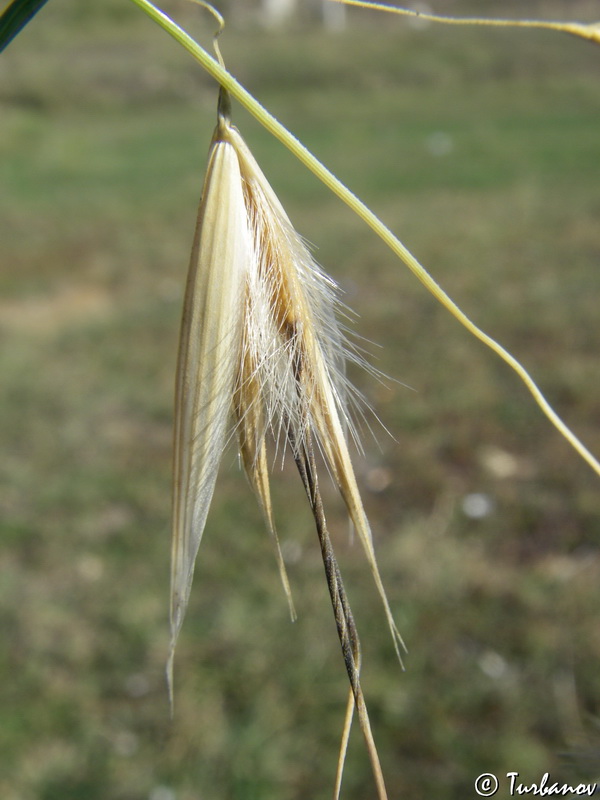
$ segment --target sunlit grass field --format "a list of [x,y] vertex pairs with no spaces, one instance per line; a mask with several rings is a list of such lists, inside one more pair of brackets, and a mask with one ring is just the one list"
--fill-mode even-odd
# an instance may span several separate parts
[[[292,460],[273,463],[273,501],[300,619],[291,625],[268,535],[232,449],[226,456],[200,554],[190,606],[177,653],[174,721],[169,718],[164,673],[167,645],[172,398],[180,308],[205,159],[216,111],[216,88],[193,61],[126,0],[84,4],[53,0],[0,58],[0,622],[0,797],[4,800],[310,800],[331,797],[347,688],[314,528]],[[598,480],[550,426],[510,370],[457,325],[379,241],[240,108],[233,116],[294,221],[357,314],[355,327],[385,381],[358,372],[352,376],[372,407],[356,463],[385,584],[408,650],[404,673],[397,663],[378,598],[358,544],[350,541],[341,502],[324,486],[332,532],[364,648],[364,687],[391,800],[464,800],[480,773],[504,775],[517,770],[526,783],[547,773],[570,784],[600,779],[600,585]],[[221,39],[227,65],[259,99],[387,222],[474,320],[523,360],[558,411],[596,453],[600,452],[600,139],[600,48],[549,33],[424,28],[356,12],[338,36],[305,24],[285,32],[229,28]],[[361,735],[354,731],[342,796],[349,800],[375,796]],[[485,4],[488,11],[589,17],[589,3]],[[212,24],[196,6],[164,3],[208,46]],[[449,12],[475,8],[455,2]]]

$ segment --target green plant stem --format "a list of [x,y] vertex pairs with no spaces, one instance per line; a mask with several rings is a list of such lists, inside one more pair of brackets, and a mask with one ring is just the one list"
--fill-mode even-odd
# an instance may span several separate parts
[[526,386],[543,412],[554,426],[596,473],[600,476],[600,463],[554,411],[525,368],[501,345],[472,322],[445,292],[413,255],[381,220],[245,89],[236,79],[170,18],[147,0],[131,0],[188,51],[215,80],[222,86],[306,167],[368,225],[402,261],[437,300],[471,333],[491,349],[514,370]]

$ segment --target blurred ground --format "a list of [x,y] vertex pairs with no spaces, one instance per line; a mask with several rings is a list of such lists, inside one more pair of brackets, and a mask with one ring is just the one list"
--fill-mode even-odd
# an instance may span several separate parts
[[[167,637],[172,387],[182,290],[216,101],[215,88],[188,56],[126,0],[89,4],[52,0],[0,58],[0,432],[3,456],[0,462],[0,795],[3,800],[295,800],[330,797],[347,688],[313,528],[292,463],[273,476],[274,501],[300,619],[291,626],[268,538],[233,453],[227,454],[200,555],[193,594],[176,661],[176,719],[170,723],[163,676]],[[238,108],[234,118],[293,219],[358,314],[357,332],[371,341],[375,365],[392,378],[384,387],[365,374],[354,377],[393,439],[374,422],[357,466],[390,599],[409,650],[404,674],[398,667],[378,600],[358,546],[350,544],[339,500],[327,489],[330,522],[364,646],[364,685],[391,798],[457,800],[474,795],[473,781],[482,771],[578,782],[600,776],[599,516],[597,479],[553,430],[512,374],[440,309],[381,243]],[[356,11],[346,32],[335,37],[303,24],[284,32],[230,29],[221,40],[229,68],[394,229],[463,308],[526,363],[557,409],[596,453],[600,452],[599,381],[600,49],[553,34],[413,27]],[[486,12],[594,19],[589,3],[486,4]],[[343,798],[373,797],[373,785],[360,736],[354,732]],[[183,2],[164,4],[205,43],[210,29],[200,10]],[[438,11],[472,11],[477,4],[439,3]]]

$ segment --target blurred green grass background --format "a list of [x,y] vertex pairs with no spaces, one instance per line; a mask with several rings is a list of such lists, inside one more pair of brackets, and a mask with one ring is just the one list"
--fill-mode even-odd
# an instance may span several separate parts
[[[176,716],[170,722],[164,680],[167,635],[172,391],[182,291],[208,144],[215,119],[216,88],[188,56],[126,0],[90,4],[52,0],[0,58],[0,428],[3,456],[0,462],[0,795],[3,800],[293,800],[330,797],[346,693],[346,681],[311,519],[291,462],[273,471],[274,502],[300,619],[291,626],[267,535],[233,452],[227,453],[199,558],[193,594],[176,661]],[[385,582],[409,651],[403,673],[396,663],[383,614],[358,545],[349,542],[341,503],[325,486],[331,528],[363,641],[364,686],[391,799],[474,797],[473,781],[480,773],[518,771],[524,779],[590,780],[600,776],[599,520],[597,479],[546,422],[516,378],[442,310],[372,234],[238,107],[234,118],[295,222],[358,314],[357,332],[383,347],[370,347],[375,365],[393,378],[382,385],[359,373],[355,379],[393,439],[375,421],[357,465]],[[600,294],[600,49],[549,33],[424,28],[356,12],[338,36],[304,24],[282,32],[228,28],[221,41],[229,69],[395,230],[468,314],[522,359],[560,413],[597,454],[600,449],[598,298]],[[500,3],[493,2],[485,13],[594,18],[585,2]],[[343,798],[371,798],[375,790],[358,731],[353,732]],[[192,5],[175,0],[163,6],[209,45],[211,23]],[[438,11],[481,11],[481,4],[456,2]]]

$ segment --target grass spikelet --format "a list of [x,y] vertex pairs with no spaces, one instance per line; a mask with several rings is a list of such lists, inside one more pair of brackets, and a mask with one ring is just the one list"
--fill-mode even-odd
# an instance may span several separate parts
[[345,724],[335,790],[337,797],[353,709],[356,705],[381,800],[387,797],[359,679],[360,645],[327,530],[316,471],[313,443],[318,447],[343,498],[362,543],[382,601],[399,656],[401,642],[377,567],[369,525],[363,508],[350,457],[345,431],[353,429],[346,401],[352,393],[343,369],[347,359],[359,360],[338,322],[340,307],[337,287],[314,261],[237,130],[230,124],[227,93],[221,92],[218,125],[212,141],[185,296],[176,386],[175,459],[171,612],[171,642],[168,670],[171,698],[174,650],[188,601],[197,552],[205,526],[221,456],[233,430],[236,434],[241,462],[262,509],[272,539],[292,617],[296,616],[272,513],[266,452],[267,436],[292,451],[315,519],[339,636],[351,686],[351,698]]

